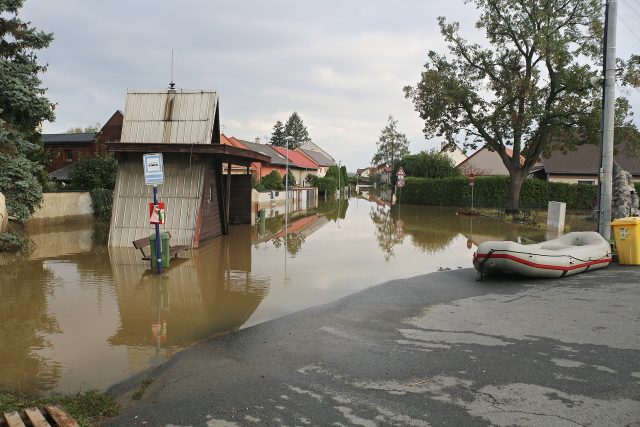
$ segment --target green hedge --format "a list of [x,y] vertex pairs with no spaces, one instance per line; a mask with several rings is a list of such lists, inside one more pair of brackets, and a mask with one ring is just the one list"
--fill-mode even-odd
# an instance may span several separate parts
[[[461,177],[437,179],[408,177],[399,195],[400,201],[404,203],[428,205],[468,207],[471,203],[471,191],[467,177]],[[546,208],[549,201],[565,202],[570,209],[591,209],[594,205],[596,198],[596,186],[558,183],[552,183],[532,178],[526,178],[523,184],[520,200],[520,207],[524,209],[533,208]],[[492,207],[505,208],[509,187],[509,177],[486,176],[488,177],[476,177],[474,191],[474,207]]]

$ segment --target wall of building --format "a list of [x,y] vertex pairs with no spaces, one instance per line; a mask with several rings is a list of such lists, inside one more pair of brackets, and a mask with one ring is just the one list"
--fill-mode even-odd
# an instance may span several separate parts
[[[93,152],[93,144],[88,144],[86,145],[63,145],[47,146],[47,149],[51,152],[52,160],[50,164],[46,168],[49,172],[57,170],[74,162],[82,158],[91,156]],[[68,159],[67,152],[71,153],[71,159]]]
[[44,220],[63,221],[73,219],[78,219],[84,217],[92,217],[93,213],[90,194],[87,192],[64,192],[60,193],[44,193],[41,206],[35,211],[30,220]]
[[0,233],[4,232],[7,227],[8,223],[8,216],[6,206],[5,196],[1,193],[0,194]]
[[[592,185],[597,185],[598,179],[596,175],[555,175],[549,174],[546,179],[550,182],[556,182],[574,184],[582,183],[587,184],[587,181],[591,182]],[[640,182],[640,176],[633,176],[633,182]],[[586,182],[579,182],[584,181]]]
[[459,165],[460,169],[468,170],[477,175],[505,176],[509,175],[509,173],[498,153],[490,151],[482,148],[478,153],[470,157],[464,162]]

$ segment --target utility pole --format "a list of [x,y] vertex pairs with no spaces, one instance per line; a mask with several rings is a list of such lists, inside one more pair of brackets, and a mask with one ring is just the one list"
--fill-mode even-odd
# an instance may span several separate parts
[[607,5],[606,23],[607,29],[606,40],[605,59],[606,67],[604,79],[604,106],[603,111],[604,119],[603,121],[604,125],[602,143],[602,152],[601,191],[600,198],[601,202],[598,229],[599,233],[606,239],[609,240],[611,236],[611,226],[610,228],[612,205],[612,186],[614,139],[614,116],[616,68],[616,30],[617,8],[618,0],[608,0]]

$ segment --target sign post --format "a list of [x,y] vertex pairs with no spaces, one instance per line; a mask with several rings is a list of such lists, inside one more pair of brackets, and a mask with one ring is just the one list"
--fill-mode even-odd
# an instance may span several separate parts
[[473,173],[472,172],[469,176],[469,184],[471,188],[471,211],[475,210],[474,209],[474,193],[475,177]]
[[399,190],[400,189],[405,186],[405,181],[404,179],[406,174],[403,169],[404,168],[400,167],[397,173],[397,180],[396,184]]
[[[145,185],[153,185],[153,199],[154,211],[160,212],[160,208],[158,198],[158,185],[163,183],[164,179],[163,166],[163,159],[161,153],[157,153],[153,154],[143,154],[143,162],[145,178]],[[155,241],[157,274],[162,274],[162,243],[160,237],[160,217],[158,220],[154,221],[155,227],[156,243]]]

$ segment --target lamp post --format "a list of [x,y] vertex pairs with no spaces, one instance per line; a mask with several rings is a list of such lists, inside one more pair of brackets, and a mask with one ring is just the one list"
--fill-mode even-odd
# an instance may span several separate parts
[[285,137],[286,159],[286,164],[285,171],[286,169],[285,178],[285,261],[286,259],[287,244],[288,230],[288,192],[289,170],[289,145],[293,140],[292,136]]

